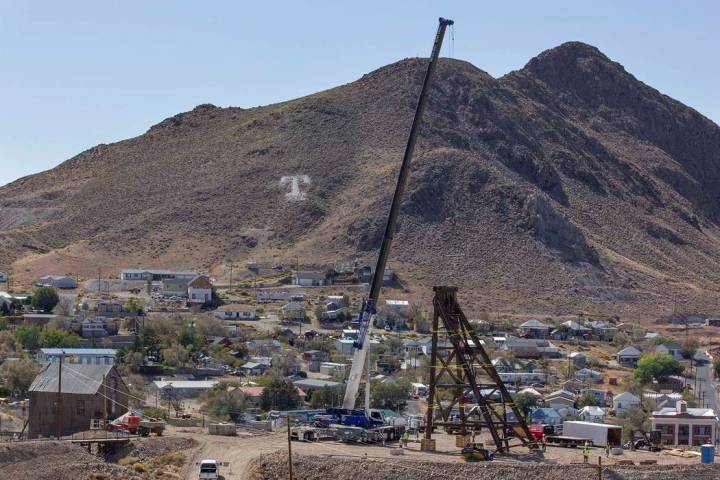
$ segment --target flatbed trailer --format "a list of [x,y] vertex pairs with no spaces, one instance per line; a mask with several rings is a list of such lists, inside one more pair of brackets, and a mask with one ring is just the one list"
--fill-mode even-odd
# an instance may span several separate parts
[[560,435],[553,435],[549,436],[544,436],[546,444],[553,444],[562,447],[571,448],[575,448],[579,446],[583,446],[587,442],[592,443],[591,439],[587,438],[570,436]]
[[298,441],[313,441],[332,440],[350,443],[379,443],[384,441],[391,442],[399,440],[405,431],[405,426],[393,426],[391,425],[368,428],[364,428],[356,426],[336,425],[332,425],[325,427],[321,427],[306,425],[306,426],[291,427],[291,439]]

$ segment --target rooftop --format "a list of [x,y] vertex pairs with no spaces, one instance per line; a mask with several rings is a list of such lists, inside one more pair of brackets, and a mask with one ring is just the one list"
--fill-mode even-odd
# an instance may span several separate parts
[[224,312],[233,312],[254,311],[255,307],[245,304],[227,304],[221,306],[217,308],[217,311]]
[[678,412],[676,407],[665,407],[658,411],[653,411],[651,416],[680,417],[686,416],[703,417],[712,418],[717,417],[713,409],[703,408],[687,408],[687,413],[682,413]]
[[547,329],[551,328],[547,325],[536,319],[532,319],[525,322],[520,325],[520,328],[541,329]]
[[155,275],[176,275],[193,276],[197,276],[198,272],[182,271],[159,270],[153,269],[122,269],[120,273],[135,273],[140,274],[147,273]]
[[41,352],[46,355],[59,355],[64,354],[65,356],[82,355],[97,355],[114,356],[118,353],[116,349],[102,348],[42,348]]
[[[95,395],[104,378],[113,367],[112,365],[94,365],[62,363],[62,378],[61,393],[67,393],[85,395]],[[34,392],[50,392],[57,393],[58,389],[58,364],[47,364],[36,377],[30,386],[29,391]]]
[[195,381],[191,380],[162,380],[158,381],[153,382],[157,388],[162,389],[167,387],[171,387],[177,389],[209,389],[214,387],[218,382],[214,380]]

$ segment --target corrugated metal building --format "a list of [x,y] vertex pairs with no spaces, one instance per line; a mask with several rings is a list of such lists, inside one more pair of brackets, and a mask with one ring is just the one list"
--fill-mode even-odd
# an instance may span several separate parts
[[[114,365],[102,365],[74,364],[62,362],[61,395],[62,436],[90,429],[92,419],[114,419],[128,411],[128,389]],[[29,388],[30,398],[28,434],[31,439],[40,436],[53,436],[57,434],[58,411],[57,407],[59,363],[45,365]]]

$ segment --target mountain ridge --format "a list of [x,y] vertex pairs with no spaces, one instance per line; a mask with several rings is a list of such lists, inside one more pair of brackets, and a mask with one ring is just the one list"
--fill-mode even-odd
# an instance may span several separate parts
[[[405,281],[408,295],[419,295],[434,283],[462,284],[474,309],[558,314],[581,311],[652,318],[667,312],[677,297],[688,310],[713,312],[718,306],[715,284],[720,279],[718,230],[720,187],[720,128],[706,117],[644,84],[593,46],[571,41],[532,58],[524,67],[496,79],[466,61],[446,59],[440,61],[417,148],[390,263]],[[163,120],[138,137],[88,149],[52,170],[0,187],[0,209],[10,213],[0,224],[0,256],[28,278],[52,266],[89,275],[97,263],[109,268],[150,264],[204,269],[222,274],[226,262],[265,258],[283,262],[300,256],[306,264],[374,259],[427,60],[411,57],[377,69],[356,81],[293,100],[256,108],[220,108],[206,104]],[[287,196],[291,175],[308,176],[309,182],[298,186],[304,197],[299,202]]]

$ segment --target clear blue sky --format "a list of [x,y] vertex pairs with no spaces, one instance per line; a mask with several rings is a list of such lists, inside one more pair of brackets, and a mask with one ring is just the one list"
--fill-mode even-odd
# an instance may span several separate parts
[[720,123],[720,97],[717,90],[720,77],[720,1],[615,0],[593,1],[369,1],[356,2],[328,1],[245,2],[233,1],[19,1],[0,0],[0,184],[52,167],[94,145],[139,135],[162,119],[201,104],[250,107],[297,97],[354,80],[366,72],[402,58],[429,54],[438,15],[456,19],[454,57],[464,59],[496,76],[520,68],[540,51],[573,39],[593,44],[644,81]]

